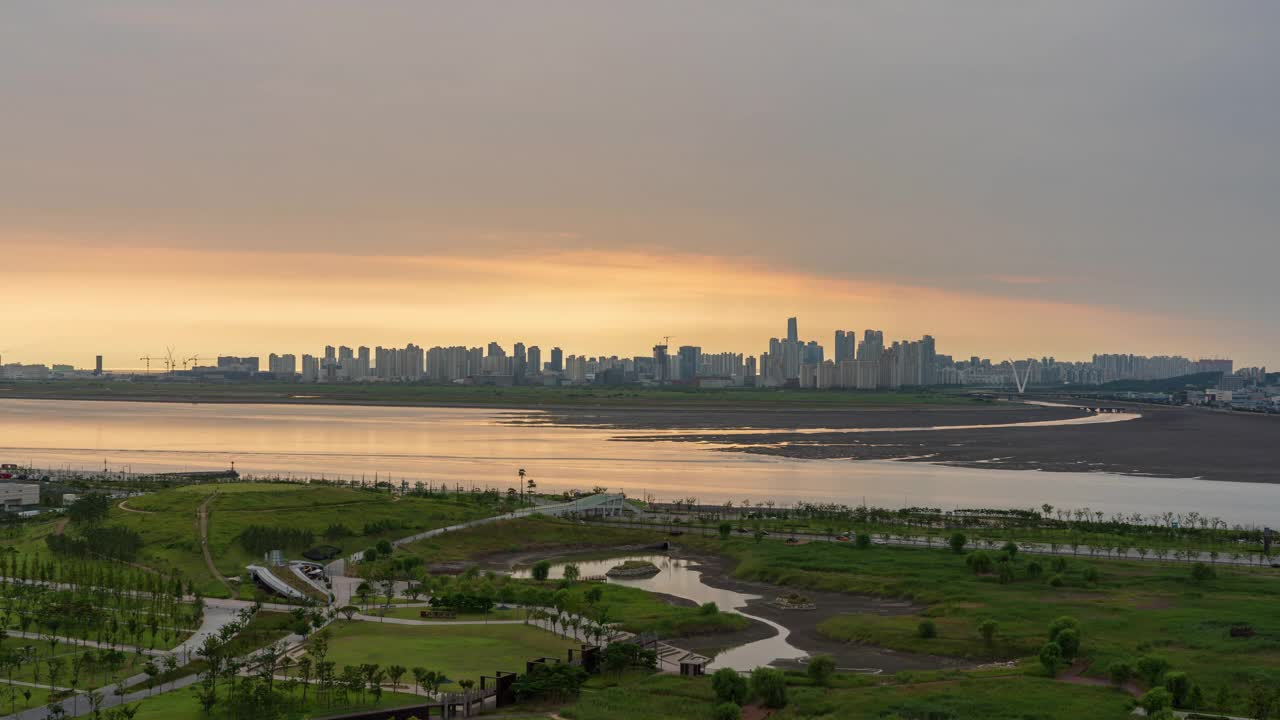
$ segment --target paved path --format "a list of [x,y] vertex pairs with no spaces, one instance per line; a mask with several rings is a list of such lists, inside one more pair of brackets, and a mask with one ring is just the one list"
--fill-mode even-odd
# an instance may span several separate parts
[[[191,661],[205,637],[216,634],[225,625],[235,620],[239,610],[250,604],[239,601],[208,599],[206,603],[201,627],[182,644],[161,654],[176,656],[181,666]],[[156,691],[142,690],[130,693],[122,697],[116,693],[116,689],[147,682],[148,676],[143,672],[114,683],[95,689],[103,695],[102,709],[144,699]],[[80,697],[70,697],[60,703],[68,718],[92,713],[92,709],[87,701],[81,702]],[[6,717],[15,720],[43,720],[49,716],[46,707],[34,707]],[[197,682],[195,674],[165,684],[161,692],[189,686]]]
[[423,626],[447,626],[470,625],[514,625],[525,624],[524,620],[447,620],[433,621],[388,617],[373,616],[362,614],[356,614],[352,616],[352,621],[361,621],[400,625]]
[[[8,637],[29,639],[47,642],[51,637],[61,644],[76,647],[88,647],[98,649],[110,649],[131,652],[138,652],[137,646],[117,643],[113,644],[60,636],[49,636],[41,633],[10,629],[7,633]],[[141,653],[156,656],[168,654],[169,651],[146,648],[142,648]]]

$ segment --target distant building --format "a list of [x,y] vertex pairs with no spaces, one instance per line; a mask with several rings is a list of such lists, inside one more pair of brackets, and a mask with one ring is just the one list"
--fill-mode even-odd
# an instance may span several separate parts
[[103,373],[103,355],[96,355],[95,360],[95,365],[94,376],[101,376]]
[[19,510],[25,507],[39,505],[40,501],[40,486],[36,484],[16,483],[0,483],[0,505],[6,511],[11,511]]

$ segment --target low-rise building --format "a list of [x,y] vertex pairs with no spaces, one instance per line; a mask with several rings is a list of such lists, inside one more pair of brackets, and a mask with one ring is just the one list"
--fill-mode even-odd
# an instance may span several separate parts
[[6,511],[16,511],[28,506],[38,505],[40,501],[40,486],[36,484],[18,483],[0,483],[0,505]]

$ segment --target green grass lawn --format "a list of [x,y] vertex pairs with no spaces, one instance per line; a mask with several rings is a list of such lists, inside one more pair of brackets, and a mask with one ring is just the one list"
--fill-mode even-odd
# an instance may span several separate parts
[[520,609],[496,609],[486,614],[478,613],[460,613],[452,620],[440,618],[422,618],[419,612],[432,610],[427,607],[393,608],[386,611],[375,609],[364,614],[376,615],[384,617],[439,622],[517,620],[525,620],[525,612]]
[[[44,689],[23,686],[9,685],[5,680],[0,680],[0,712],[12,713],[35,707],[45,706],[49,701],[49,691]],[[29,700],[23,693],[31,692]]]
[[[111,512],[111,522],[129,527],[143,535],[145,546],[137,562],[162,570],[177,568],[208,596],[226,597],[229,593],[206,569],[196,523],[196,509],[215,492],[209,522],[210,548],[216,567],[227,577],[241,576],[244,566],[261,558],[244,550],[236,539],[250,524],[303,529],[313,532],[316,544],[333,544],[348,552],[360,551],[383,539],[395,539],[423,530],[485,516],[489,512],[482,506],[452,499],[406,497],[398,500],[386,493],[351,488],[285,483],[224,483],[185,486],[128,500],[128,507],[142,512],[128,512],[117,507]],[[323,533],[333,525],[345,525],[354,535],[331,540],[324,539]],[[365,533],[366,525],[382,521],[393,523],[398,527]]]
[[427,563],[473,559],[489,554],[526,552],[586,550],[593,548],[635,545],[651,545],[663,540],[650,530],[592,526],[542,517],[533,517],[489,523],[479,527],[444,534],[416,542],[404,547],[404,551],[422,556]]
[[[1016,581],[1001,585],[994,575],[976,576],[966,567],[963,556],[939,549],[876,547],[866,549],[822,543],[795,546],[733,538],[728,541],[706,540],[700,546],[719,549],[739,559],[736,576],[797,587],[914,599],[927,605],[921,615],[887,616],[868,614],[835,616],[822,623],[819,630],[832,638],[880,645],[896,649],[978,659],[1033,656],[1047,639],[1046,628],[1054,618],[1068,614],[1081,622],[1082,654],[1090,663],[1088,673],[1102,677],[1110,661],[1154,653],[1168,657],[1174,669],[1188,672],[1209,698],[1224,684],[1239,697],[1255,679],[1280,680],[1280,617],[1268,610],[1280,590],[1280,575],[1269,570],[1216,568],[1217,578],[1200,584],[1192,580],[1188,564],[1069,559],[1062,587],[1052,587],[1046,579],[1054,574],[1045,558],[1035,559],[1046,567],[1044,575],[1034,580],[1027,575],[1029,556],[1016,559]],[[987,649],[975,628],[987,617],[1000,623],[995,646]],[[927,617],[935,622],[939,636],[926,640],[917,634],[917,624]],[[1231,625],[1249,623],[1257,633],[1253,637],[1230,638]],[[1090,566],[1098,572],[1097,582],[1086,581],[1085,573]]]
[[[211,713],[204,713],[191,688],[185,688],[155,695],[133,704],[139,708],[135,720],[229,720],[233,717],[225,705],[215,705]],[[371,695],[367,696],[364,702],[360,702],[358,696],[352,695],[347,703],[322,704],[315,701],[314,690],[308,694],[307,701],[303,703],[300,689],[296,689],[289,695],[294,701],[294,714],[289,717],[308,718],[319,717],[372,708],[391,708],[423,702],[423,698],[409,694],[386,691],[376,703]],[[225,694],[226,690],[224,684],[219,692]]]
[[[1121,692],[1107,688],[1085,687],[1025,676],[993,677],[968,677],[911,684],[856,679],[827,688],[811,686],[805,679],[789,676],[788,705],[769,716],[777,720],[828,718],[835,720],[880,720],[884,718],[902,718],[914,720],[1120,720],[1129,716],[1129,697]],[[621,720],[625,718],[645,718],[649,720],[675,720],[710,717],[714,702],[709,678],[690,679],[671,675],[658,675],[600,690],[585,689],[577,702],[558,714],[573,720]]]
[[631,587],[606,583],[577,583],[571,589],[571,609],[590,612],[584,596],[593,586],[602,590],[602,597],[595,607],[608,609],[608,616],[623,629],[634,633],[653,632],[666,638],[712,633],[731,632],[748,628],[749,620],[735,613],[718,611],[713,614],[707,614],[697,607],[673,605],[653,593]]
[[467,678],[479,681],[480,675],[490,675],[499,670],[524,673],[526,661],[543,656],[565,658],[565,651],[576,644],[539,628],[522,625],[409,626],[357,621],[338,621],[326,631],[330,638],[328,658],[339,666],[377,663],[384,667],[397,664],[410,668],[418,666],[444,673],[454,682]]

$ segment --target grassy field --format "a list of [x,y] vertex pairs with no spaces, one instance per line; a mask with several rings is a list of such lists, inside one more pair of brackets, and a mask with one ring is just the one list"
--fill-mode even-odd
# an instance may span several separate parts
[[[211,713],[205,713],[189,688],[155,695],[134,704],[139,708],[134,720],[230,720],[232,716],[227,707],[216,704]],[[422,698],[409,694],[384,692],[380,701],[375,702],[372,696],[367,696],[362,704],[354,695],[351,703],[328,705],[315,702],[314,692],[310,693],[305,704],[301,700],[301,690],[294,690],[291,694],[296,703],[294,714],[288,717],[308,718],[319,717],[372,708],[390,708],[422,702]],[[226,687],[220,685],[223,695]]]
[[[524,672],[526,661],[544,656],[564,658],[566,649],[577,646],[570,641],[538,628],[522,625],[408,626],[359,621],[352,622],[338,621],[327,632],[330,638],[328,658],[339,666],[376,663],[386,667],[396,663],[410,668],[418,666],[445,672],[453,683],[462,679],[479,680],[480,675],[491,675],[498,670]],[[449,684],[445,689],[457,689],[456,684]]]
[[750,622],[741,615],[729,612],[704,613],[700,608],[672,605],[656,595],[639,589],[620,585],[578,583],[569,590],[572,597],[570,607],[583,610],[588,607],[584,596],[593,587],[598,587],[603,595],[596,607],[607,608],[609,617],[614,619],[622,629],[633,633],[654,632],[665,638],[738,631],[747,628]]
[[73,381],[0,383],[0,396],[8,398],[89,399],[173,401],[393,405],[442,405],[512,407],[535,406],[574,406],[663,407],[670,406],[861,407],[940,404],[974,404],[973,400],[957,393],[920,391],[887,392],[867,391],[818,391],[745,388],[720,389],[619,387],[615,388],[579,388],[466,386],[393,383],[347,384],[306,384],[282,382],[207,383],[121,382],[79,380]]
[[496,609],[486,614],[478,613],[458,613],[454,619],[430,618],[425,619],[420,616],[421,611],[429,611],[431,608],[421,607],[411,607],[407,608],[394,608],[384,611],[376,609],[364,614],[369,614],[384,617],[417,620],[428,620],[432,622],[459,622],[525,620],[525,612],[520,609]]
[[652,545],[663,540],[650,530],[588,526],[547,518],[532,518],[491,523],[480,527],[444,534],[404,546],[402,551],[420,555],[428,563],[469,560],[500,553],[564,552],[631,545]]
[[[734,538],[726,542],[689,540],[738,558],[735,576],[797,587],[911,599],[927,604],[920,616],[840,615],[824,621],[819,630],[832,638],[880,645],[896,649],[979,659],[1033,656],[1046,640],[1046,628],[1053,619],[1066,615],[1081,621],[1082,655],[1089,663],[1088,673],[1102,677],[1111,661],[1155,653],[1168,658],[1174,669],[1188,672],[1210,698],[1224,685],[1239,698],[1254,681],[1276,682],[1280,677],[1280,618],[1266,609],[1280,591],[1280,574],[1269,570],[1216,568],[1217,579],[1194,582],[1188,564],[1068,559],[1058,588],[1047,582],[1055,574],[1046,558],[1034,559],[1045,567],[1042,577],[1029,577],[1030,557],[1015,559],[1015,581],[1002,585],[994,574],[976,575],[967,568],[963,557],[945,550],[886,547],[865,549],[822,543],[795,546]],[[976,629],[979,621],[990,618],[1000,624],[993,648],[987,648]],[[921,639],[916,626],[927,617],[937,625],[937,638]],[[1255,633],[1252,637],[1230,637],[1231,626],[1249,624]]]
[[[197,588],[209,596],[225,596],[229,593],[208,571],[201,552],[196,520],[197,508],[217,492],[209,507],[209,547],[218,570],[227,577],[240,575],[245,565],[261,558],[244,550],[236,539],[244,529],[252,525],[303,529],[314,533],[315,544],[335,544],[347,553],[362,550],[383,539],[394,539],[420,531],[486,515],[488,511],[479,505],[448,499],[406,497],[398,499],[384,492],[330,486],[281,483],[222,483],[186,486],[128,500],[126,507],[134,512],[117,507],[112,510],[111,521],[132,528],[142,535],[146,543],[138,562],[164,571],[174,567],[196,582]],[[343,525],[353,534],[331,540],[324,539],[325,530],[334,525]],[[383,521],[396,527],[365,533],[366,524]]]
[[[789,676],[788,706],[770,715],[773,720],[828,718],[835,720],[879,720],[886,718],[942,720],[980,719],[987,720],[1118,720],[1129,716],[1129,697],[1109,688],[1083,687],[1027,676],[991,677],[962,677],[910,684],[878,680],[836,682],[834,687],[814,687],[801,677]],[[617,720],[642,717],[651,720],[677,720],[710,717],[714,703],[709,678],[691,679],[668,675],[656,675],[645,679],[597,691],[585,690],[577,702],[558,714],[573,720]]]

